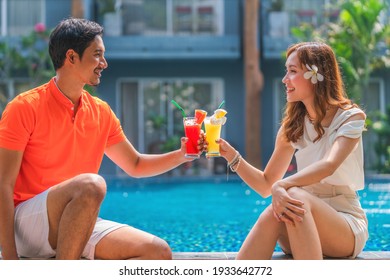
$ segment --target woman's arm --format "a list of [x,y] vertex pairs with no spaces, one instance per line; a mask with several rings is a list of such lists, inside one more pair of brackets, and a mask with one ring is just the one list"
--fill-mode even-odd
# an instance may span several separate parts
[[[296,173],[288,177],[277,183],[277,185],[287,189],[294,186],[298,186],[298,187],[310,185],[319,182],[323,179],[333,174],[337,169],[351,153],[355,148],[358,143],[360,138],[351,138],[343,136],[339,136],[332,145],[330,150],[326,157],[319,161],[310,165]],[[362,114],[358,114],[353,116],[343,123],[344,124],[354,120],[364,120],[364,116]]]
[[[276,138],[274,151],[264,171],[259,170],[246,161],[245,159],[241,158],[236,171],[239,176],[243,179],[246,184],[252,188],[262,196],[266,197],[270,195],[272,185],[277,181],[282,179],[291,161],[295,150],[287,140],[283,137],[282,128],[281,128],[278,133]],[[234,158],[237,152],[229,143],[222,139],[220,139],[220,151],[222,156],[230,163]]]
[[333,174],[335,171],[347,157],[352,151],[358,143],[360,139],[354,139],[341,136],[336,139],[336,140],[332,146],[329,155],[325,158],[319,161],[284,179],[276,184],[286,189],[294,186],[298,186],[298,187],[310,185],[319,182],[323,179]]
[[[339,136],[332,145],[326,157],[321,160],[310,165],[296,173],[273,184],[272,189],[272,203],[275,217],[280,220],[283,216],[283,221],[292,224],[301,221],[302,212],[301,211],[301,207],[288,201],[291,198],[287,192],[288,189],[292,187],[302,187],[316,183],[333,174],[335,171],[356,147],[360,138],[351,138],[343,136]],[[364,115],[355,115],[345,122],[343,123],[354,120],[364,120]],[[284,215],[286,212],[288,208],[288,217]]]

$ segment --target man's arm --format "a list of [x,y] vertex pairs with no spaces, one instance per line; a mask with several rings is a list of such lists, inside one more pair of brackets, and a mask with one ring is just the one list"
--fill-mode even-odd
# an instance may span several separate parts
[[14,209],[13,194],[14,186],[20,167],[23,155],[23,152],[10,150],[2,148],[0,148],[0,240],[1,252],[3,259],[18,259],[15,242],[14,227]]
[[105,154],[116,164],[130,176],[139,178],[142,177],[146,177],[158,175],[166,172],[174,168],[187,161],[193,160],[184,158],[185,150],[185,142],[182,138],[180,149],[170,152],[162,154],[142,154],[137,151],[128,140],[123,141],[106,148]]

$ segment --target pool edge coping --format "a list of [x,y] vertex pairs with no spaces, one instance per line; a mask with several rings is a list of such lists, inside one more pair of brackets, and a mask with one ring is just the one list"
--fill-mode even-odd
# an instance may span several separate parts
[[[235,260],[237,252],[172,252],[172,260]],[[325,260],[390,260],[390,251],[364,251],[358,255],[356,259],[342,258],[325,258]],[[274,252],[271,260],[293,260],[292,255],[287,255],[281,252]],[[46,260],[48,259],[30,258],[21,258],[24,260]],[[1,253],[0,255],[0,260],[2,260]],[[55,260],[52,257],[51,260]]]
[[[173,252],[173,260],[234,260],[238,252]],[[390,260],[390,251],[364,251],[358,255],[356,259],[342,258],[325,258],[325,260]],[[291,255],[287,255],[281,252],[274,252],[271,260],[291,260],[293,259]]]

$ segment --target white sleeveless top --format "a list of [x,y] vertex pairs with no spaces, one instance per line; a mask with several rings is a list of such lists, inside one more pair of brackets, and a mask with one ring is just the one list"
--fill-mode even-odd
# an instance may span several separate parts
[[340,185],[347,186],[356,191],[364,188],[364,178],[362,133],[365,127],[365,120],[354,120],[343,124],[347,119],[356,114],[364,112],[360,109],[356,108],[352,108],[347,110],[338,109],[329,127],[325,128],[325,132],[321,139],[314,143],[313,140],[317,137],[317,133],[307,117],[305,117],[304,132],[301,138],[295,143],[291,143],[294,148],[298,150],[295,154],[297,165],[297,170],[299,171],[308,166],[324,158],[329,153],[330,149],[337,137],[342,136],[350,138],[360,138],[358,143],[351,153],[333,174],[321,180],[321,183],[332,185]]

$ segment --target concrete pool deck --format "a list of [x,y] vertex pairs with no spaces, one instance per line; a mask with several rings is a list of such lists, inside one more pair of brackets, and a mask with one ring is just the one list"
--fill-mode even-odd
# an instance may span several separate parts
[[[238,252],[173,252],[173,260],[234,260]],[[390,251],[363,251],[355,260],[390,260]],[[292,257],[281,252],[274,252],[272,260],[292,260]],[[1,251],[0,252],[0,260],[2,260]],[[334,258],[332,258],[325,258],[330,260]],[[29,258],[23,258],[25,260]],[[346,258],[345,260],[350,260]]]
[[[234,260],[237,254],[236,252],[173,252],[173,259],[176,260]],[[390,260],[390,251],[363,251],[355,260]],[[281,252],[274,252],[272,260],[292,260],[292,257]],[[327,258],[328,260],[333,259],[331,258]],[[348,258],[344,260],[349,260]]]

